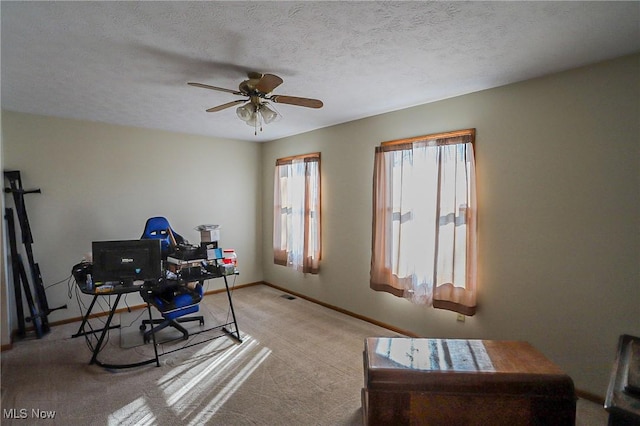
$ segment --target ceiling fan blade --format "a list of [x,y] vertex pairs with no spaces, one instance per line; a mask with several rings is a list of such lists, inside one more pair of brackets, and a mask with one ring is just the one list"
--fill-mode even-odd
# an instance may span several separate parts
[[264,74],[258,82],[255,87],[258,91],[266,94],[271,92],[278,86],[283,83],[283,80],[279,77],[275,75],[271,74]]
[[288,96],[280,95],[275,95],[270,97],[273,102],[280,103],[302,106],[310,108],[320,108],[323,106],[323,102],[319,100],[315,99],[304,98]]
[[248,101],[248,99],[244,99],[246,100],[237,100],[230,102],[214,107],[210,108],[205,111],[209,112],[215,112],[231,107],[240,103],[244,103]]
[[230,93],[238,95],[242,95],[244,94],[236,90],[227,89],[209,85],[205,84],[192,82],[188,82],[187,84],[192,86],[209,89],[219,91]]

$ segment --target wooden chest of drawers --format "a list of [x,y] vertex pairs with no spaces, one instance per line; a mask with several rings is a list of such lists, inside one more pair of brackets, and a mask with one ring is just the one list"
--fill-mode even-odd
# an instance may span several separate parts
[[511,341],[399,338],[369,338],[365,339],[364,362],[365,385],[362,391],[364,423],[372,425],[564,425],[575,425],[576,398],[572,379],[527,342]]

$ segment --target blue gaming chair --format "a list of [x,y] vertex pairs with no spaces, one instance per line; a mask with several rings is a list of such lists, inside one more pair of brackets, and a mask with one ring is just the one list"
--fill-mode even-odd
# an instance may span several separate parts
[[161,239],[161,244],[162,256],[165,261],[167,256],[167,255],[175,251],[175,245],[184,243],[184,238],[173,230],[168,220],[164,217],[152,217],[147,219],[141,239]]
[[[182,332],[184,340],[188,339],[189,333],[180,323],[195,321],[199,321],[200,325],[205,325],[203,316],[183,317],[199,311],[199,304],[203,296],[203,288],[201,283],[196,283],[194,289],[182,284],[177,280],[170,280],[165,277],[159,285],[144,286],[141,290],[141,295],[145,301],[157,308],[164,319],[144,320],[139,328],[144,331],[148,325],[158,324],[144,333],[144,343],[149,342],[151,334],[170,326]],[[141,239],[160,239],[163,259],[164,259],[175,250],[175,245],[183,243],[184,239],[172,229],[167,219],[163,217],[152,217],[147,220]]]

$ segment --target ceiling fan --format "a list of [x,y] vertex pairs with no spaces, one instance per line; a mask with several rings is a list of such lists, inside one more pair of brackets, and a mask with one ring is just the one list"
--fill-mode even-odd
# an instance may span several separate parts
[[268,101],[275,103],[279,103],[314,108],[320,108],[324,105],[322,101],[315,99],[297,97],[281,95],[272,95],[271,92],[284,82],[281,78],[273,74],[263,74],[255,72],[248,72],[248,79],[241,82],[238,90],[227,89],[200,83],[188,82],[189,85],[208,89],[230,93],[241,96],[247,97],[247,99],[241,99],[233,101],[207,109],[206,112],[216,112],[240,104],[245,103],[236,109],[236,113],[241,120],[245,121],[247,125],[253,126],[257,135],[258,126],[262,132],[262,123],[267,124],[272,122],[281,115],[271,107]]

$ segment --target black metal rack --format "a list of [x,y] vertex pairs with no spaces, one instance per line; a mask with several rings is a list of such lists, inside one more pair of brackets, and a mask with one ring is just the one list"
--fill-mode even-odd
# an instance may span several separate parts
[[[18,318],[18,328],[17,335],[23,338],[26,334],[25,322],[33,322],[37,338],[41,337],[50,331],[48,316],[51,312],[60,309],[67,309],[66,305],[51,309],[48,304],[47,298],[39,265],[34,258],[32,246],[33,239],[25,205],[24,194],[41,193],[40,189],[27,190],[23,188],[20,171],[5,171],[4,176],[9,182],[10,187],[5,187],[4,192],[12,194],[21,232],[23,242],[31,274],[32,284],[36,294],[34,298],[25,267],[18,249],[15,228],[13,209],[5,208],[5,217],[8,231],[16,307]],[[24,317],[22,291],[24,291],[26,301],[28,305],[30,317]]]

